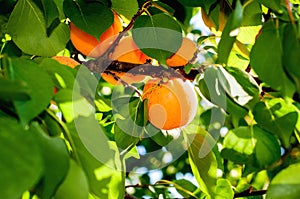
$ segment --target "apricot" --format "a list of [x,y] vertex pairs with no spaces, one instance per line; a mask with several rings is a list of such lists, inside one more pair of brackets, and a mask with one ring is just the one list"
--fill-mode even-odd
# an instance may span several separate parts
[[120,19],[116,13],[114,13],[114,21],[112,25],[103,33],[101,35],[99,39],[98,41],[94,36],[93,36],[81,30],[77,27],[71,22],[70,25],[70,38],[72,43],[77,50],[83,54],[90,57],[98,57],[97,51],[92,50],[104,41],[113,36],[118,34],[118,33],[122,31],[123,27]]
[[146,77],[145,75],[136,75],[129,73],[114,71],[116,72],[111,72],[115,75],[104,73],[101,74],[102,78],[107,82],[113,85],[122,84],[124,82],[128,84],[138,83],[144,81]]
[[195,43],[191,40],[187,38],[183,38],[182,43],[178,50],[170,57],[166,60],[166,64],[171,67],[184,66],[188,64],[190,60],[192,60],[196,51],[197,51],[197,47]]
[[121,62],[126,62],[134,64],[145,64],[148,59],[152,59],[151,58],[144,54],[136,45],[132,37],[133,36],[128,36],[121,39],[121,40],[115,49],[112,55],[111,59],[113,60],[117,60]]
[[148,100],[148,120],[156,127],[160,129],[167,130],[182,127],[190,123],[196,115],[198,104],[197,96],[191,82],[182,80],[181,78],[175,78],[171,79],[166,82],[161,82],[161,79],[155,78],[148,81],[144,86],[142,100]]
[[61,56],[53,56],[52,59],[54,59],[60,63],[61,64],[67,65],[68,66],[72,68],[74,68],[78,65],[80,65],[80,63],[73,59],[69,57]]

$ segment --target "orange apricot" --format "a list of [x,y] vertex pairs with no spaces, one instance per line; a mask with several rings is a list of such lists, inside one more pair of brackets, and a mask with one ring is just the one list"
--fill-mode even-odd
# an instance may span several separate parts
[[127,36],[120,40],[119,44],[116,47],[112,55],[111,59],[113,60],[117,60],[121,62],[126,62],[134,64],[145,64],[148,59],[152,59],[146,55],[138,48],[133,39],[132,36]]
[[52,59],[54,59],[60,63],[61,64],[67,65],[68,66],[72,68],[74,68],[78,65],[80,65],[80,63],[73,59],[69,57],[61,56],[53,56]]
[[190,60],[192,60],[196,51],[197,51],[197,47],[195,43],[191,40],[187,38],[183,38],[182,43],[178,50],[170,57],[166,60],[166,64],[171,67],[184,66],[188,64]]
[[148,120],[156,127],[160,129],[167,130],[182,127],[190,123],[196,115],[198,104],[197,96],[191,82],[182,80],[181,78],[177,78],[171,79],[166,82],[161,82],[161,79],[154,78],[148,81],[145,85],[143,91],[143,100],[148,99]]
[[120,72],[119,72],[115,71],[117,72],[112,72],[113,74],[102,73],[101,75],[104,80],[109,83],[113,85],[123,84],[122,83],[124,82],[128,84],[138,83],[144,81],[146,77],[145,75],[135,75],[130,73]]
[[92,50],[104,41],[113,36],[118,34],[118,33],[122,31],[122,26],[121,21],[119,17],[115,12],[114,14],[114,21],[112,25],[103,33],[101,35],[98,41],[96,38],[89,34],[81,30],[77,27],[71,22],[70,25],[70,37],[71,41],[75,48],[83,54],[87,56],[94,57],[98,57],[97,51]]

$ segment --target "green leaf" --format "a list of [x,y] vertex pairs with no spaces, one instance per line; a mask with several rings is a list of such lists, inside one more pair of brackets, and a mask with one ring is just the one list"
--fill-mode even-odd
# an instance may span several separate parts
[[223,77],[219,71],[224,69],[219,69],[216,67],[210,67],[206,69],[204,74],[204,78],[200,80],[199,85],[200,90],[205,97],[212,103],[217,105],[222,108],[227,112],[232,114],[232,116],[237,118],[241,118],[246,115],[248,111],[245,108],[238,104],[232,99],[226,95],[226,89],[228,90],[229,86],[227,80],[224,79],[224,75]]
[[36,184],[40,177],[43,171],[43,166],[42,158],[39,147],[37,141],[31,133],[32,132],[25,131],[17,121],[2,117],[0,119],[0,143],[1,147],[0,154],[0,171],[1,169],[0,182],[1,190],[0,194],[0,198],[18,198],[27,190],[31,188]]
[[170,57],[174,53],[178,50],[182,42],[182,31],[180,26],[177,21],[176,21],[170,16],[166,14],[162,13],[161,14],[157,14],[150,16],[143,15],[137,18],[132,31],[133,38],[138,47],[147,55],[156,59],[163,64],[165,63],[166,59]]
[[63,114],[64,119],[68,122],[72,121],[76,118],[80,116],[89,116],[94,114],[94,111],[88,101],[82,96],[76,92],[71,91],[73,90],[67,89],[62,89],[55,95],[54,100],[58,105]]
[[298,93],[300,93],[300,69],[299,71],[300,61],[299,57],[300,55],[300,45],[299,40],[297,36],[297,31],[296,29],[292,24],[285,26],[282,40],[283,50],[283,64],[284,68],[287,72],[292,78],[296,85]]
[[59,15],[59,11],[54,1],[55,0],[41,0],[41,2],[43,9],[42,9],[43,11],[46,23],[46,27],[48,28],[51,27],[52,24],[56,24],[52,22],[54,22],[56,20],[60,21],[58,19]]
[[282,65],[282,52],[283,50],[281,45],[281,41],[278,30],[275,25],[275,21],[270,20],[264,24],[261,35],[258,38],[251,51],[250,56],[250,63],[252,67],[258,75],[261,80],[266,82],[269,85],[276,90],[280,90],[283,96],[292,96],[295,90],[295,87],[291,81],[286,75]]
[[256,0],[260,3],[274,11],[280,14],[284,12],[283,11],[281,7],[281,0],[271,0],[273,1],[265,0]]
[[205,9],[205,10],[207,14],[210,8],[216,1],[217,0],[177,0],[181,3],[186,6],[195,7],[201,7]]
[[290,138],[295,128],[296,124],[300,122],[299,113],[294,105],[286,102],[283,99],[277,98],[263,102],[259,102],[254,108],[253,112],[254,118],[258,124],[263,128],[272,133],[278,136],[283,146],[287,148],[290,144]]
[[[114,199],[123,199],[125,191],[124,188],[125,182],[125,178],[124,174],[125,170],[124,166],[120,159],[118,152],[117,154],[116,146],[108,145],[108,139],[106,138],[102,128],[99,127],[96,120],[96,124],[91,121],[95,118],[92,116],[88,118],[81,117],[76,120],[76,123],[72,123],[68,124],[68,128],[72,135],[72,139],[76,149],[77,149],[78,155],[83,168],[88,179],[89,186],[91,192],[100,198],[107,199],[105,198]],[[124,168],[116,168],[116,166],[121,164]],[[112,148],[116,150],[110,149]]]
[[60,137],[52,138],[46,135],[41,128],[37,123],[32,123],[31,130],[36,138],[40,147],[44,163],[44,174],[42,177],[41,186],[40,190],[41,190],[40,198],[49,199],[55,194],[57,188],[61,183],[67,174],[69,166],[69,154],[65,143]]
[[89,187],[87,179],[85,174],[81,167],[78,166],[75,162],[76,161],[71,160],[69,170],[65,179],[58,189],[54,197],[54,199],[64,199],[68,198],[77,199],[88,199],[89,197]]
[[128,19],[129,20],[137,13],[138,9],[139,9],[138,4],[136,0],[112,0],[112,7],[117,13],[122,15]]
[[[228,83],[228,87],[224,85],[224,88],[229,96],[237,103],[242,106],[252,109],[255,104],[259,101],[260,97],[260,91],[258,86],[256,82],[251,75],[237,68],[233,67],[226,67],[224,71],[223,68],[219,68],[225,77]],[[228,73],[224,72],[226,70]],[[220,80],[221,82],[221,77]]]
[[241,26],[243,14],[243,8],[240,2],[241,1],[237,1],[236,6],[233,12],[230,16],[226,24],[222,33],[221,39],[218,45],[218,63],[223,64],[227,64],[228,58],[234,43],[238,34],[240,26]]
[[17,3],[13,11],[10,16],[7,27],[8,33],[11,35],[12,39],[21,50],[27,54],[43,56],[52,56],[56,54],[65,48],[66,44],[69,40],[69,30],[67,24],[61,23],[55,28],[53,30],[49,36],[47,35],[46,22],[44,17],[40,9],[30,0],[21,0],[17,2]]
[[244,7],[243,14],[242,26],[250,26],[261,25],[262,23],[262,12],[261,5],[256,1],[250,1],[245,4],[246,6]]
[[14,100],[25,101],[30,99],[30,94],[29,92],[30,90],[27,85],[24,81],[15,80],[11,80],[0,78],[0,99],[7,100]]
[[256,125],[252,127],[247,126],[247,127],[242,126],[235,129],[229,131],[229,133],[225,136],[224,143],[224,148],[221,153],[224,158],[231,160],[237,163],[245,163],[249,166],[255,167],[258,170],[263,169],[275,162],[279,160],[280,156],[280,147],[277,140],[273,135],[266,131]]
[[114,127],[115,133],[115,140],[117,144],[121,149],[125,149],[133,147],[139,140],[144,131],[143,127],[145,122],[144,117],[144,102],[141,102],[140,98],[136,97],[120,97],[112,101],[114,114],[119,114],[123,118],[117,119]]
[[65,0],[64,3],[64,11],[67,17],[80,29],[89,34],[93,36],[97,39],[99,40],[101,34],[106,30],[112,25],[114,21],[114,17],[112,11],[107,7],[96,1],[87,1],[87,2],[80,0],[75,1],[71,0]]
[[266,198],[269,199],[280,199],[285,198],[294,199],[298,199],[300,194],[300,175],[299,171],[300,167],[300,163],[295,163],[297,164],[293,164],[282,170],[273,178],[268,188],[268,190],[266,194]]
[[199,184],[201,191],[207,194],[213,198],[215,198],[215,190],[217,182],[216,176],[217,172],[217,163],[216,158],[213,152],[212,153],[213,143],[212,139],[208,134],[204,135],[198,134],[189,134],[185,136],[187,136],[187,140],[189,147],[188,149],[189,159],[193,173],[196,179]]
[[34,118],[39,114],[48,106],[53,95],[53,84],[48,74],[34,62],[30,60],[20,59],[16,58],[11,60],[12,67],[8,73],[10,78],[16,80],[23,81],[27,84],[30,89],[30,100],[24,101],[13,101],[21,121],[24,125]]
[[232,186],[229,180],[225,179],[221,179],[223,178],[219,179],[218,178],[216,189],[216,195],[215,199],[230,199],[234,198],[234,193],[232,187]]
[[57,89],[58,88],[59,89],[64,88],[73,89],[73,88],[75,81],[75,76],[73,72],[71,72],[75,70],[73,69],[72,69],[68,66],[59,63],[55,60],[50,58],[46,58],[42,60],[42,61],[39,65],[46,70],[51,77]]

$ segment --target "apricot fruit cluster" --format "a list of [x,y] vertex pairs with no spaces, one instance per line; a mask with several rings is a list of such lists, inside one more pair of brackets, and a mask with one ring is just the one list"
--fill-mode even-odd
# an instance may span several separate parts
[[[142,100],[147,100],[147,110],[149,122],[159,129],[168,130],[185,126],[191,122],[195,116],[197,111],[198,103],[197,97],[195,93],[194,88],[191,82],[177,77],[173,77],[164,82],[161,78],[152,78],[146,82],[143,91]],[[70,23],[71,41],[76,49],[84,55],[91,57],[98,57],[104,54],[111,45],[116,45],[114,50],[109,55],[109,59],[135,64],[144,64],[152,58],[146,55],[138,48],[133,39],[132,36],[127,36],[121,39],[118,44],[114,43],[118,35],[122,30],[122,24],[118,15],[114,12],[114,23],[100,36],[99,40],[79,29],[72,23]],[[183,38],[181,45],[178,50],[169,57],[166,61],[167,66],[172,67],[185,66],[195,57],[195,53],[197,50],[196,44],[188,38]],[[129,84],[145,81],[146,75],[136,75],[120,71],[108,71],[101,74],[102,78],[113,85],[126,83]]]

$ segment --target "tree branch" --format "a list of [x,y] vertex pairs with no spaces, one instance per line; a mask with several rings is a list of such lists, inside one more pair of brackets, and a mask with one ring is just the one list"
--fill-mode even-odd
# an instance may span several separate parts
[[244,197],[251,196],[257,196],[266,194],[266,191],[268,190],[253,190],[253,187],[250,187],[250,188],[242,192],[234,194],[234,198]]

